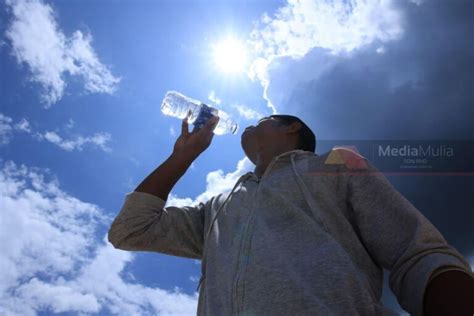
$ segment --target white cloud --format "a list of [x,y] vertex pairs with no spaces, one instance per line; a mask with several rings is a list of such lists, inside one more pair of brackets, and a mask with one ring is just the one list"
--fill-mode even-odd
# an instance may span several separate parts
[[6,32],[6,38],[11,42],[12,52],[18,63],[27,65],[31,73],[31,80],[40,84],[43,89],[42,100],[47,108],[61,99],[66,87],[65,74],[83,77],[86,91],[93,93],[99,92],[112,94],[117,88],[120,78],[114,77],[108,68],[100,62],[91,44],[92,38],[90,34],[84,34],[80,31],[75,31],[70,38],[66,37],[57,24],[55,17],[55,13],[50,5],[44,3],[40,0],[7,0],[6,2],[12,13],[12,21]]
[[73,119],[69,119],[69,120],[65,127],[67,129],[72,129],[75,125],[75,121]]
[[219,169],[215,171],[210,172],[206,177],[206,191],[199,195],[196,200],[203,202],[208,200],[212,197],[224,192],[230,191],[240,176],[249,171],[253,170],[254,166],[250,160],[246,157],[245,157],[238,161],[236,170],[235,171],[224,174],[223,170]]
[[44,175],[33,168],[29,169],[24,166],[17,167],[13,162],[6,162],[0,172],[0,210],[1,214],[0,229],[1,240],[5,241],[2,246],[0,278],[0,305],[7,309],[22,314],[18,309],[26,308],[27,299],[21,304],[10,304],[14,301],[21,300],[21,293],[15,297],[10,297],[9,293],[14,289],[21,292],[23,282],[32,278],[38,273],[43,273],[48,277],[52,277],[53,273],[64,274],[74,271],[77,264],[84,263],[94,242],[91,238],[98,223],[105,219],[98,207],[78,200],[60,191],[56,178],[49,182],[44,181]]
[[[288,0],[287,4],[279,9],[272,18],[264,14],[250,35],[249,43],[253,49],[254,60],[248,72],[250,78],[259,80],[264,88],[264,96],[273,112],[277,112],[276,107],[281,105],[271,99],[267,90],[270,83],[270,77],[267,72],[270,67],[278,67],[278,59],[282,57],[289,57],[297,61],[316,48],[324,49],[333,55],[343,55],[377,41],[382,43],[399,39],[403,34],[403,16],[394,6],[392,0],[355,0],[351,1],[339,0]],[[315,68],[307,68],[308,72]]]
[[120,80],[112,75],[108,68],[99,61],[91,45],[92,39],[90,34],[83,35],[81,31],[75,31],[71,39],[69,39],[70,44],[69,53],[74,61],[78,66],[78,73],[84,77],[86,90],[93,93],[104,93],[113,94],[115,91]]
[[17,295],[27,301],[28,301],[32,309],[39,310],[46,306],[47,306],[55,313],[67,312],[72,310],[87,313],[98,313],[100,306],[97,300],[93,295],[80,293],[68,286],[56,285],[41,281],[34,277],[20,287],[17,291]]
[[24,132],[28,133],[32,133],[31,132],[30,124],[24,117],[20,122],[14,125],[15,130]]
[[230,106],[238,110],[239,115],[243,117],[248,120],[258,119],[264,116],[258,112],[244,105],[240,104],[235,104],[237,105],[232,105]]
[[0,263],[0,315],[36,315],[39,311],[64,312],[77,314],[104,312],[108,314],[133,315],[155,314],[160,315],[194,315],[197,307],[197,293],[189,296],[178,291],[170,292],[157,288],[146,287],[123,279],[124,268],[135,258],[132,253],[115,249],[107,241],[106,235],[99,241],[96,236],[99,227],[108,227],[113,218],[105,214],[100,207],[79,200],[61,190],[58,179],[46,180],[52,176],[49,171],[17,165],[9,160],[0,167],[0,237],[2,241]]
[[219,169],[208,173],[206,180],[206,190],[195,198],[194,200],[190,198],[180,198],[173,193],[170,194],[166,202],[166,207],[171,205],[176,206],[196,205],[200,202],[207,202],[211,198],[216,195],[230,191],[237,181],[240,176],[249,171],[253,170],[254,166],[248,158],[245,157],[237,162],[237,167],[235,171],[224,174],[223,170]]
[[[254,119],[262,117],[264,115],[262,115],[256,111],[244,105],[240,104],[233,104],[229,106],[237,110],[240,116],[244,117],[246,119]],[[214,90],[211,90],[207,98],[215,104],[218,105],[222,103],[222,100],[216,95]]]
[[170,193],[166,202],[166,206],[171,205],[179,207],[195,204],[197,203],[190,198],[180,198],[176,195],[174,193]]
[[221,99],[216,96],[215,91],[212,90],[209,94],[208,97],[208,99],[212,102],[217,105],[221,104]]
[[110,152],[112,150],[106,145],[111,139],[111,134],[103,132],[101,133],[95,133],[94,135],[86,137],[81,136],[77,136],[73,138],[69,139],[65,139],[59,135],[54,131],[47,131],[43,133],[36,133],[35,136],[38,140],[46,140],[56,145],[62,149],[67,151],[71,151],[75,150],[82,151],[84,146],[87,144],[91,144],[98,147],[106,152]]
[[270,18],[266,14],[261,20],[260,24],[251,34],[252,43],[255,51],[264,57],[277,56],[285,56],[302,57],[313,48],[317,47],[329,49],[335,53],[343,51],[351,51],[378,40],[384,42],[398,39],[403,33],[401,13],[394,8],[392,0],[355,0],[351,1],[339,0],[289,0],[287,5],[277,11],[274,18]]
[[[78,135],[72,138],[66,139],[54,131],[47,131],[42,133],[38,132],[33,133],[29,122],[24,118],[19,122],[14,124],[12,118],[0,113],[0,145],[4,145],[8,144],[13,136],[13,132],[25,132],[31,134],[33,138],[41,141],[46,140],[56,145],[60,148],[67,151],[71,151],[75,150],[82,151],[84,146],[91,145],[98,147],[106,152],[110,152],[111,150],[107,145],[111,139],[111,135],[105,132],[95,133],[94,135],[86,137]],[[74,121],[70,120],[66,128],[69,129],[74,125]]]
[[81,270],[81,275],[75,280],[68,283],[71,287],[85,290],[104,302],[106,307],[114,314],[127,315],[140,315],[147,314],[170,315],[192,315],[196,313],[197,305],[197,293],[191,296],[181,293],[177,288],[172,292],[168,292],[159,288],[151,288],[135,283],[127,283],[120,275],[127,263],[132,262],[132,257],[129,252],[116,250],[110,244],[98,248],[95,259],[88,265],[84,266]]
[[18,123],[14,124],[12,118],[0,113],[0,146],[9,144],[12,138],[15,131],[22,132],[31,133],[29,122],[24,118]]
[[9,143],[11,139],[12,135],[12,125],[11,127],[12,120],[11,118],[0,113],[0,145],[5,145]]
[[13,123],[13,119],[1,113],[0,114],[0,145],[7,145],[11,141],[14,132],[22,132],[31,133],[30,123],[24,118],[18,123]]

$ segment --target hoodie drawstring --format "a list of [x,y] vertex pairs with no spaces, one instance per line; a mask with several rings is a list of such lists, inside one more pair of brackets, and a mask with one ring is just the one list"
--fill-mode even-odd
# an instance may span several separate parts
[[297,153],[293,153],[290,157],[291,158],[292,166],[298,184],[300,189],[301,190],[306,201],[316,219],[316,220],[326,232],[330,232],[329,231],[321,217],[318,210],[319,209],[316,205],[316,203],[313,197],[305,183],[297,171],[294,159],[295,154]]
[[220,206],[216,212],[216,213],[211,221],[209,225],[209,227],[204,240],[208,240],[207,239],[212,229],[213,225],[219,214],[219,213],[223,208],[227,201],[233,193],[239,184],[243,183],[246,179],[250,177],[252,175],[249,173],[247,173],[238,180],[231,191],[228,195],[224,201]]
[[[220,211],[221,211],[228,200],[238,186],[238,185],[242,183],[250,177],[251,177],[251,173],[249,172],[241,177],[236,183],[224,201],[219,207],[211,221],[209,225],[209,227],[205,236],[204,241],[206,241],[212,230],[213,225],[218,216]],[[205,274],[203,273],[199,281],[196,291],[199,291],[201,284],[205,277]],[[205,257],[204,253],[205,249],[203,251],[203,258]]]

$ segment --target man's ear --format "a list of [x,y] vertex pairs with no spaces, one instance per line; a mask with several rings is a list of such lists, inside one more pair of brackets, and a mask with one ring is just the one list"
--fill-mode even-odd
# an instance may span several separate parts
[[288,133],[293,133],[300,132],[298,131],[302,128],[302,124],[299,122],[294,122],[287,126],[286,129]]

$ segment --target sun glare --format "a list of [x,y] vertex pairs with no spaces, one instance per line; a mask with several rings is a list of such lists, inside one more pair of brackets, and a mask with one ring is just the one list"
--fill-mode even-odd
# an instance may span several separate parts
[[214,45],[214,59],[219,69],[225,72],[230,73],[235,73],[244,71],[244,69],[246,62],[246,52],[244,46],[240,42],[233,38],[228,38]]

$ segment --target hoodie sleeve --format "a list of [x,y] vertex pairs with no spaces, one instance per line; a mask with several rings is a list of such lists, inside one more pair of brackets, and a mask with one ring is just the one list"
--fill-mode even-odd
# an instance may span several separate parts
[[205,209],[208,203],[200,203],[196,206],[175,207],[175,206],[164,207],[166,203],[163,199],[148,193],[134,191],[126,195],[124,203],[119,213],[112,223],[108,232],[108,240],[117,249],[132,251],[145,251],[158,252],[181,257],[201,259],[203,246],[204,217]]
[[441,267],[448,267],[452,269],[459,269],[473,275],[468,262],[455,248],[448,244],[441,234],[426,217],[395,189],[385,177],[365,158],[354,153],[367,168],[363,171],[350,173],[348,179],[348,199],[353,211],[355,228],[368,251],[377,264],[390,271],[389,283],[401,306],[407,311],[414,315],[423,315],[423,301],[425,289],[433,272]]

